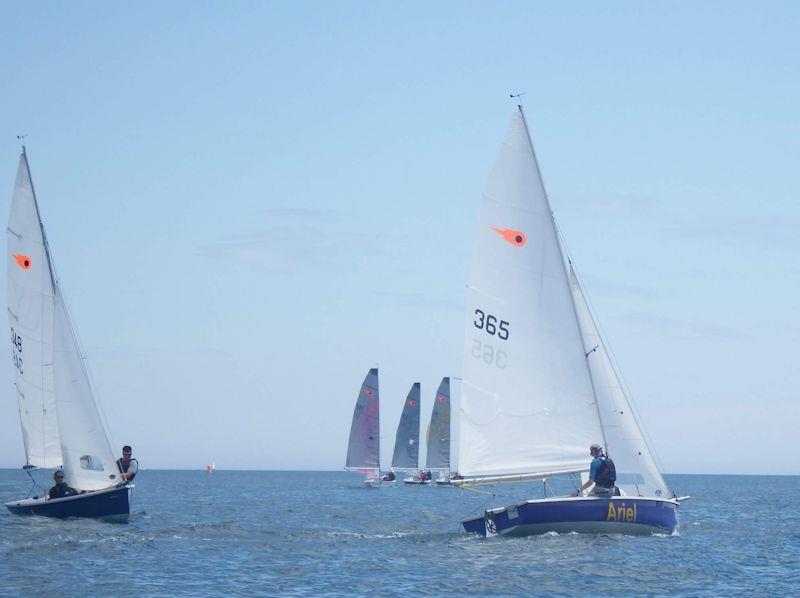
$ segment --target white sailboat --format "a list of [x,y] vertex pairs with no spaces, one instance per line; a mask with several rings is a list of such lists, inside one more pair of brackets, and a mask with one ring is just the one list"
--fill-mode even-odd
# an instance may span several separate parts
[[57,278],[34,191],[24,146],[19,163],[7,231],[8,297],[8,313],[12,336],[16,394],[18,402],[27,469],[63,467],[68,485],[80,491],[79,495],[49,500],[38,498],[15,501],[5,504],[15,514],[35,514],[57,517],[127,517],[129,513],[129,495],[131,488],[120,475],[103,422],[100,417],[60,283]]
[[617,465],[619,497],[549,497],[488,510],[483,515],[462,522],[465,530],[483,535],[523,535],[553,531],[644,533],[675,531],[679,501],[672,496],[658,469],[596,327],[570,262],[564,256],[521,106],[513,116],[505,141],[490,176],[483,198],[468,289],[461,398],[459,470],[464,479],[452,480],[455,485],[489,484],[576,475],[589,470],[589,444],[602,443]]
[[426,462],[427,471],[438,472],[437,485],[450,485],[451,422],[450,389],[450,378],[445,376],[442,380],[435,396],[431,417],[426,436],[427,441]]
[[371,368],[367,374],[362,384],[354,410],[348,445],[345,469],[352,471],[356,471],[365,475],[364,484],[371,486],[377,486],[381,484],[380,470],[380,413],[378,368]]

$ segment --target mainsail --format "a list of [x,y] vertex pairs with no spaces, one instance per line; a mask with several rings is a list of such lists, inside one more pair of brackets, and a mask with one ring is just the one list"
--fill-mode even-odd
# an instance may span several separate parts
[[591,313],[574,270],[570,264],[570,285],[583,338],[583,345],[591,375],[606,443],[606,452],[614,461],[617,474],[616,486],[630,496],[670,496],[669,490],[656,464],[637,419],[633,408],[626,395]]
[[45,249],[45,240],[26,156],[24,149],[20,157],[7,230],[7,297],[17,398],[27,465],[51,468],[61,465],[62,459],[56,411],[53,373],[53,312],[55,287],[49,257]]
[[468,288],[461,400],[459,470],[464,476],[496,476],[584,470],[588,467],[588,445],[603,438],[576,315],[552,216],[521,109],[513,116],[506,138],[484,192]]
[[379,431],[380,427],[379,418],[379,407],[378,372],[377,368],[372,368],[365,377],[355,407],[351,426],[346,463],[346,469],[379,469]]
[[397,469],[406,469],[417,470],[419,461],[420,402],[420,383],[414,383],[406,398],[397,430],[392,462],[392,468]]
[[591,443],[605,443],[608,454],[615,460],[618,487],[627,495],[660,497],[669,493],[604,344],[570,262],[564,256],[521,107],[514,117],[484,194],[469,286],[462,391],[459,467],[464,476],[483,482],[505,481],[586,470],[589,460],[587,448]]
[[426,469],[440,469],[450,471],[450,446],[451,442],[450,423],[451,416],[450,399],[450,377],[444,377],[441,382],[435,397],[430,422],[427,433]]
[[103,423],[100,417],[60,286],[53,272],[52,259],[43,229],[31,180],[24,148],[19,167],[8,229],[8,248],[11,259],[8,288],[9,313],[14,343],[17,394],[20,398],[20,415],[29,464],[50,467],[63,465],[69,484],[81,490],[98,490],[120,483],[119,473]]

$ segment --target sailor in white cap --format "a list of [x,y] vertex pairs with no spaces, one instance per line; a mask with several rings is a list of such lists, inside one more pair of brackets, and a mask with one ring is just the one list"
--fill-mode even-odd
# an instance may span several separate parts
[[582,485],[580,489],[572,493],[571,496],[577,496],[582,495],[583,491],[593,485],[595,485],[589,495],[601,497],[610,497],[615,495],[615,487],[616,475],[615,466],[612,460],[604,454],[602,445],[593,443],[590,447],[590,453],[593,458],[590,466],[589,479]]

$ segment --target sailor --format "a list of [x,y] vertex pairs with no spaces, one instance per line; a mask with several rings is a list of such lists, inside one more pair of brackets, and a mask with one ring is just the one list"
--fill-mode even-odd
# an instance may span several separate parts
[[138,461],[134,458],[131,457],[132,453],[132,447],[126,444],[122,449],[122,457],[116,462],[122,477],[126,482],[131,482],[138,471]]
[[594,487],[590,493],[591,496],[606,497],[614,496],[615,492],[614,484],[616,480],[616,473],[615,466],[612,460],[604,454],[603,447],[599,444],[592,444],[590,448],[590,453],[593,459],[590,466],[589,479],[582,485],[580,489],[570,494],[574,497],[582,494],[582,491],[594,484]]
[[385,481],[393,481],[396,479],[394,469],[390,467],[390,470],[383,476],[382,480]]
[[64,475],[63,471],[59,470],[53,474],[55,484],[49,491],[48,495],[49,499],[63,498],[69,496],[78,495],[79,491],[67,485],[64,479]]

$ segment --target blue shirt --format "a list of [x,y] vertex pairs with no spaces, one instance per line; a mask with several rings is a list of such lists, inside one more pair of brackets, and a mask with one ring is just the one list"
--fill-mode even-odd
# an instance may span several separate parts
[[598,474],[603,464],[603,462],[599,457],[595,457],[592,462],[590,466],[589,479],[595,481]]

